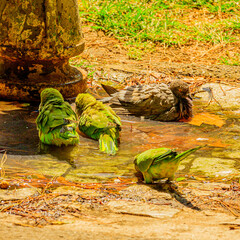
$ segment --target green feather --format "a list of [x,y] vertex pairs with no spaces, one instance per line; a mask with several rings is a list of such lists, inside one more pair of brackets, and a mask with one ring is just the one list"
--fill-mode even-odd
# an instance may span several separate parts
[[106,152],[107,153],[111,155],[115,155],[118,150],[118,148],[116,144],[116,141],[109,135],[105,133],[104,133],[100,135],[99,142],[99,147],[100,151]]
[[172,152],[170,149],[166,148],[159,148],[157,149],[150,149],[140,154],[135,157],[135,161],[134,161],[136,165],[141,172],[143,172],[147,171],[156,159],[160,159],[165,156],[171,153]]
[[179,154],[176,153],[178,152],[173,151],[170,149],[166,148],[150,149],[142,153],[137,155],[134,160],[134,162],[136,170],[142,173],[145,181],[147,183],[152,183],[154,179],[159,179],[168,178],[168,180],[172,180],[174,179],[174,175],[177,170],[180,163],[185,158],[199,149],[205,146],[206,145],[202,146],[199,146],[188,150]]
[[77,125],[77,116],[73,110],[68,102],[65,102],[61,94],[58,90],[51,88],[46,88],[41,93],[41,102],[39,108],[39,114],[36,120],[37,128],[39,132],[39,137],[41,142],[45,144],[58,146],[65,145],[76,145],[79,141],[79,137],[76,131]]
[[99,141],[99,149],[104,152],[113,155],[118,151],[118,145],[119,133],[121,130],[121,120],[116,114],[109,106],[105,105],[101,102],[97,101],[94,97],[87,93],[82,93],[77,96],[76,101],[76,111],[79,117],[79,125],[78,123],[79,130],[91,138]]

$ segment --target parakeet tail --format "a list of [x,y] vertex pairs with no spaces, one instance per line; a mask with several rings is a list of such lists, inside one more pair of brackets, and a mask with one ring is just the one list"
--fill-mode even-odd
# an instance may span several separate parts
[[107,153],[111,155],[115,155],[118,150],[118,148],[116,144],[116,141],[108,134],[105,133],[101,134],[101,135],[99,139],[99,149],[102,151]]
[[115,93],[119,91],[113,87],[107,85],[101,84],[101,85],[103,88],[110,96]]
[[207,146],[205,145],[201,146],[199,146],[188,150],[179,154],[175,157],[174,161],[178,161],[179,162],[186,158],[188,156],[201,148]]

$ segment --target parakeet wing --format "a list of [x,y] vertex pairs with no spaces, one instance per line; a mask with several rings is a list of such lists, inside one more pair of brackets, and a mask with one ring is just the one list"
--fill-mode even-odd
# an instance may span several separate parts
[[84,126],[87,128],[99,129],[103,129],[112,127],[116,127],[116,125],[113,121],[109,120],[108,116],[104,113],[106,112],[99,111],[95,110],[97,109],[89,108],[82,114],[79,120],[79,124],[80,126]]
[[120,119],[111,108],[105,105],[100,102],[97,102],[94,106],[87,108],[81,116],[79,120],[79,125],[82,126],[86,125],[86,127],[104,128],[115,127],[118,125],[121,126],[121,122]]
[[37,126],[43,133],[47,133],[52,129],[59,126],[66,124],[66,120],[75,120],[76,122],[77,118],[76,115],[72,109],[69,103],[65,102],[64,102],[60,104],[57,102],[52,101],[40,108],[40,112],[36,122],[37,122]]
[[172,150],[167,148],[160,148],[156,149],[150,149],[136,156],[134,162],[140,171],[143,172],[147,171],[154,162],[155,165],[155,161],[159,161],[166,156],[170,155],[172,152]]
[[104,108],[107,113],[106,114],[108,118],[109,118],[118,125],[121,126],[121,120],[116,114],[111,107],[108,106],[101,103],[101,106],[102,104]]
[[161,155],[155,158],[152,164],[152,165],[156,165],[164,161],[168,162],[169,161],[174,160],[177,155],[177,152],[175,152],[169,149],[169,151],[164,154]]
[[161,162],[165,161],[170,163],[173,162],[179,162],[199,149],[205,146],[203,145],[204,146],[200,146],[190,149],[178,154],[176,151],[173,151],[169,149],[169,152],[158,157],[154,159],[152,165],[155,165]]

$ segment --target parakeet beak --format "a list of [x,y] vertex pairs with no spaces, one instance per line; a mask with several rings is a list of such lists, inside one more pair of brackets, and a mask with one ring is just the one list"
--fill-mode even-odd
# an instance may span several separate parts
[[71,133],[67,133],[67,136],[70,138],[77,138],[77,136]]
[[65,119],[67,118],[63,119],[64,120],[64,124],[77,123],[78,123],[78,121],[71,119]]

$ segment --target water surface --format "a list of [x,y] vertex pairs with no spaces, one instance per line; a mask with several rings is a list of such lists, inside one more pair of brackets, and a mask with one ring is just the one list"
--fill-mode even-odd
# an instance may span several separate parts
[[[191,175],[211,176],[228,175],[234,175],[239,176],[240,158],[240,124],[238,115],[221,112],[209,112],[224,117],[225,124],[221,127],[218,127],[211,124],[203,124],[200,126],[196,126],[183,122],[171,122],[165,123],[147,120],[141,120],[140,118],[129,116],[122,116],[122,124],[121,141],[119,151],[116,156],[110,156],[98,150],[98,142],[91,139],[80,136],[80,142],[77,146],[65,147],[46,147],[44,151],[39,149],[39,141],[35,121],[38,114],[37,110],[38,106],[32,106],[28,104],[22,104],[15,102],[8,102],[0,101],[0,152],[7,151],[7,160],[4,165],[5,172],[6,176],[13,177],[26,177],[30,178],[42,175],[47,177],[62,176],[69,180],[85,182],[98,182],[107,181],[116,177],[129,178],[133,178],[135,171],[133,163],[134,156],[143,151],[151,148],[168,147],[176,150],[180,152],[199,145],[208,144],[208,147],[200,150],[183,161],[176,176]],[[195,113],[207,110],[198,106],[194,110]]]

